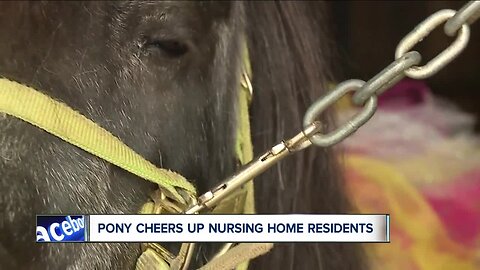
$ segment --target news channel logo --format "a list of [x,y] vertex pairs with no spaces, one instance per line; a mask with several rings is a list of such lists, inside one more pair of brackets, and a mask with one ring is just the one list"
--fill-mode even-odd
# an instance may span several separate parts
[[86,223],[86,219],[84,215],[37,215],[36,232],[36,242],[86,242],[86,229],[87,225]]

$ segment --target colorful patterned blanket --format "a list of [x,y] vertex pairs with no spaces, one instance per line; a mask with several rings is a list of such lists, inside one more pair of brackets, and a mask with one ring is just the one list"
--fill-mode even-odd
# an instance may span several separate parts
[[[350,197],[357,208],[357,212],[366,213],[389,213],[391,217],[391,244],[366,244],[375,269],[417,269],[421,270],[440,269],[480,269],[480,144],[472,129],[474,118],[433,97],[424,83],[416,81],[406,80],[397,85],[380,100],[380,106],[376,116],[353,136],[343,143],[345,176]],[[342,108],[340,118],[347,118],[351,107],[347,105]]]

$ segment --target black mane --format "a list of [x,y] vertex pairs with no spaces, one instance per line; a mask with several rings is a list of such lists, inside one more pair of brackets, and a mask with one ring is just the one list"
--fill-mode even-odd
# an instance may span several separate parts
[[[326,32],[324,2],[286,2],[266,3],[248,2],[246,11],[254,78],[253,82],[255,90],[251,113],[252,117],[254,148],[257,153],[283,139],[294,134],[302,128],[302,119],[307,108],[326,91],[326,84],[329,77],[329,58],[330,54]],[[286,160],[267,172],[255,182],[257,211],[261,213],[348,213],[350,209],[344,193],[342,178],[331,150],[312,147],[306,151]],[[354,244],[298,244],[277,244],[272,252],[253,262],[259,269],[364,269],[361,246]],[[327,128],[332,119],[327,113],[322,120]]]

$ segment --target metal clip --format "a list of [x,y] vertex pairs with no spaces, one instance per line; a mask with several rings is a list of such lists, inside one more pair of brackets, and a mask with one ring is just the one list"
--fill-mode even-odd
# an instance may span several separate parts
[[277,163],[284,158],[294,152],[302,150],[312,144],[309,138],[319,131],[320,127],[320,123],[314,122],[292,138],[276,145],[261,155],[244,166],[236,173],[214,188],[204,194],[198,198],[198,202],[187,210],[186,210],[185,214],[194,214],[206,208],[211,208],[219,203],[223,199],[235,190],[243,185]]

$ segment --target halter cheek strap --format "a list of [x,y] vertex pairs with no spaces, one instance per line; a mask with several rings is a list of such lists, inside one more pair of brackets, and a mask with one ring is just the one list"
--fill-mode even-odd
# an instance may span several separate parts
[[[249,105],[253,91],[252,85],[250,80],[251,72],[247,47],[244,42],[242,54],[243,60],[241,83],[238,91],[236,111],[237,109],[237,128],[235,144],[235,155],[242,165],[247,163],[253,159],[253,147],[252,147],[249,116]],[[170,253],[161,246],[154,243],[149,243],[144,246],[144,250],[137,262],[136,270],[171,270],[188,269],[188,265],[195,245],[194,243],[186,243],[182,244],[180,251],[176,256]],[[223,247],[202,269],[230,269],[245,270],[248,268],[249,260],[264,254],[272,248],[274,244],[264,243],[260,244],[252,243],[241,244],[237,246],[233,247],[233,243],[226,243]],[[224,213],[237,214],[255,214],[254,191],[253,181],[249,181],[224,198],[217,206],[212,209],[212,213],[220,214]],[[142,208],[141,213],[147,213],[151,214],[172,213],[172,204],[167,197],[162,195],[161,191],[157,191],[150,202],[146,203]]]

